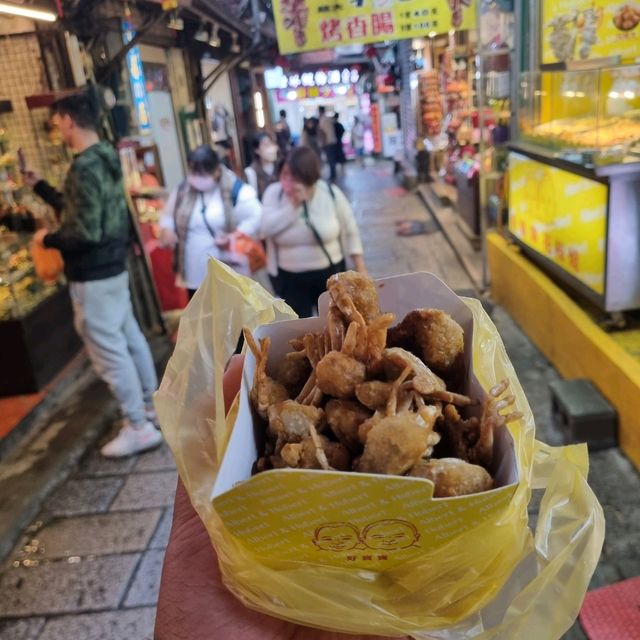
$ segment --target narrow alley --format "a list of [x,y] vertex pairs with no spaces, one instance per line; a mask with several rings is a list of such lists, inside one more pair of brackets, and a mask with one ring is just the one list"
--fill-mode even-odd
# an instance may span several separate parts
[[[44,507],[7,558],[0,574],[0,640],[126,640],[151,638],[164,549],[169,535],[177,475],[169,449],[164,445],[152,452],[122,460],[104,460],[97,445],[87,452],[75,472],[49,496]],[[413,271],[432,271],[461,295],[476,295],[471,281],[419,197],[398,186],[391,163],[378,163],[362,168],[348,166],[343,183],[353,205],[362,232],[366,263],[373,278]],[[590,481],[603,505],[609,526],[603,556],[591,585],[600,586],[640,573],[640,553],[634,541],[635,531],[632,524],[640,512],[640,477],[617,448],[592,454]],[[503,310],[486,299],[485,304],[502,335],[536,417],[538,438],[557,445],[560,441],[552,426],[548,384],[559,376]],[[404,237],[396,234],[396,222],[417,221],[425,233]],[[576,640],[583,637],[577,624],[566,637]],[[110,439],[110,433],[104,433],[99,445]]]

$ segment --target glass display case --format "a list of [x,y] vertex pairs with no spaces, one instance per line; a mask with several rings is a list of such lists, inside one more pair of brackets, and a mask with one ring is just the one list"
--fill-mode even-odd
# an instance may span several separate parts
[[574,71],[534,71],[521,74],[519,85],[518,126],[519,142],[530,144],[545,150],[553,156],[589,168],[607,165],[640,162],[640,64],[631,66]]
[[526,253],[575,292],[590,300],[606,312],[620,312],[640,308],[640,251],[637,241],[640,227],[640,65],[574,70],[548,70],[527,72],[519,76],[519,92],[517,140],[510,145],[509,229],[512,238],[522,246]]
[[44,300],[61,289],[61,283],[45,283],[37,277],[29,249],[29,243],[31,238],[30,234],[0,233],[0,321],[23,318]]
[[72,307],[67,289],[62,281],[50,284],[45,283],[36,275],[29,248],[32,234],[0,233],[0,346],[3,356],[0,371],[0,396],[38,392],[61,370],[80,349],[80,341],[74,329]]

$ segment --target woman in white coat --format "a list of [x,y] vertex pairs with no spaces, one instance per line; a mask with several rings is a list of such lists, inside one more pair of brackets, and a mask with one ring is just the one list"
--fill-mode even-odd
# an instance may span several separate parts
[[310,148],[302,146],[290,151],[280,173],[280,180],[266,189],[263,198],[262,234],[267,240],[268,269],[275,290],[302,318],[314,314],[318,296],[325,290],[328,277],[346,268],[346,258],[350,258],[354,268],[360,272],[366,273],[360,234],[349,202],[340,189],[320,180],[320,160]]
[[248,274],[248,264],[232,252],[231,235],[236,230],[255,238],[259,235],[261,207],[254,189],[240,180],[235,174],[221,164],[217,155],[209,146],[203,145],[192,151],[188,157],[188,176],[170,195],[160,220],[161,233],[160,238],[162,245],[174,248],[175,252],[174,268],[191,298],[206,276],[209,257],[217,258],[233,266],[240,272]]

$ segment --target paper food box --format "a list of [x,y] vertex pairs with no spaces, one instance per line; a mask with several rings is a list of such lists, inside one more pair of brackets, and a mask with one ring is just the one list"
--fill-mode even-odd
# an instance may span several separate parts
[[[256,555],[276,560],[380,570],[389,569],[445,544],[458,535],[500,515],[508,506],[516,489],[519,475],[512,437],[507,428],[499,428],[495,434],[493,475],[496,487],[488,492],[450,498],[433,498],[433,483],[423,478],[318,470],[285,469],[269,470],[252,476],[252,467],[259,456],[254,429],[254,416],[249,397],[256,363],[249,351],[245,361],[237,419],[212,492],[213,504],[227,530]],[[417,308],[436,308],[448,312],[464,329],[466,380],[463,392],[480,402],[488,395],[480,386],[472,371],[473,318],[470,310],[445,284],[432,274],[416,273],[378,280],[380,307],[383,312],[393,311],[398,322],[409,312]],[[272,375],[276,365],[291,348],[288,341],[306,333],[324,329],[328,300],[326,292],[319,300],[319,318],[284,321],[260,327],[253,333],[256,339],[268,336],[272,339],[269,360]]]

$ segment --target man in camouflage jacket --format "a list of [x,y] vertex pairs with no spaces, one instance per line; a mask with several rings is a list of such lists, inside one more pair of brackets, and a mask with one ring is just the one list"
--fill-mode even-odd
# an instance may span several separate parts
[[157,446],[163,440],[156,426],[151,397],[157,385],[154,363],[147,343],[134,316],[130,298],[126,265],[129,240],[129,221],[120,163],[113,148],[100,140],[97,131],[98,113],[87,95],[73,95],[56,102],[55,117],[63,139],[75,153],[61,194],[31,171],[25,171],[25,181],[33,187],[35,192],[56,210],[60,220],[59,230],[52,232],[43,229],[36,233],[34,241],[59,250],[63,256],[74,312],[75,327],[82,338],[95,370],[109,385],[118,401],[125,420],[124,425],[117,437],[102,448],[103,456],[114,457],[129,455]]

